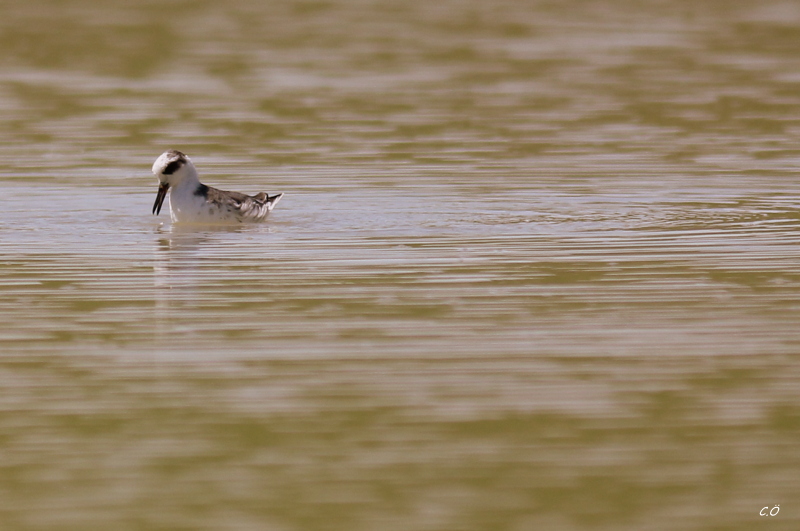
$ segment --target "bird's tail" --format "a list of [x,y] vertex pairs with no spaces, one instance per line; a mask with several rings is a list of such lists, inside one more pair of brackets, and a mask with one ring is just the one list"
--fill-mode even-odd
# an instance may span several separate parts
[[267,205],[270,211],[274,208],[283,196],[285,194],[281,193],[272,196],[270,196],[266,194],[266,198],[265,202]]

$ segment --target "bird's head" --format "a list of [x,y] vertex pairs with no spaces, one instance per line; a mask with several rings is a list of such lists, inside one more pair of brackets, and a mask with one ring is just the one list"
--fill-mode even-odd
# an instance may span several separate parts
[[156,200],[153,207],[153,213],[157,215],[160,212],[163,202],[170,187],[176,185],[185,179],[190,178],[196,179],[197,175],[194,166],[189,158],[181,152],[176,150],[168,150],[159,156],[153,164],[152,171],[159,181],[159,187]]

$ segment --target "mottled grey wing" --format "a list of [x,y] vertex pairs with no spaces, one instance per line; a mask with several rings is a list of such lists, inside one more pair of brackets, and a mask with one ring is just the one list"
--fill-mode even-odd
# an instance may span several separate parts
[[217,205],[222,210],[230,212],[240,221],[259,221],[265,218],[270,210],[270,206],[264,201],[260,201],[258,196],[253,197],[237,192],[226,192],[213,188],[209,187],[207,198],[208,201]]

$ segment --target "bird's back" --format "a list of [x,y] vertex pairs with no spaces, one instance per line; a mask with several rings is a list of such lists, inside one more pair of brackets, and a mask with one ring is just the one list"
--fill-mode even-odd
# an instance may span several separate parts
[[270,196],[264,192],[251,196],[239,192],[225,191],[207,186],[206,195],[206,201],[211,215],[216,215],[222,218],[239,221],[262,221],[282,197],[283,193]]

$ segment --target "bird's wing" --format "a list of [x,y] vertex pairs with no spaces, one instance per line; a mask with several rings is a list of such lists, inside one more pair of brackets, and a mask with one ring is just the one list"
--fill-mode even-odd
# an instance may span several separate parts
[[258,221],[263,220],[270,211],[275,202],[268,197],[262,199],[262,193],[255,196],[250,196],[241,193],[224,191],[209,187],[207,194],[207,201],[216,205],[222,210],[226,210],[232,212],[239,221]]

